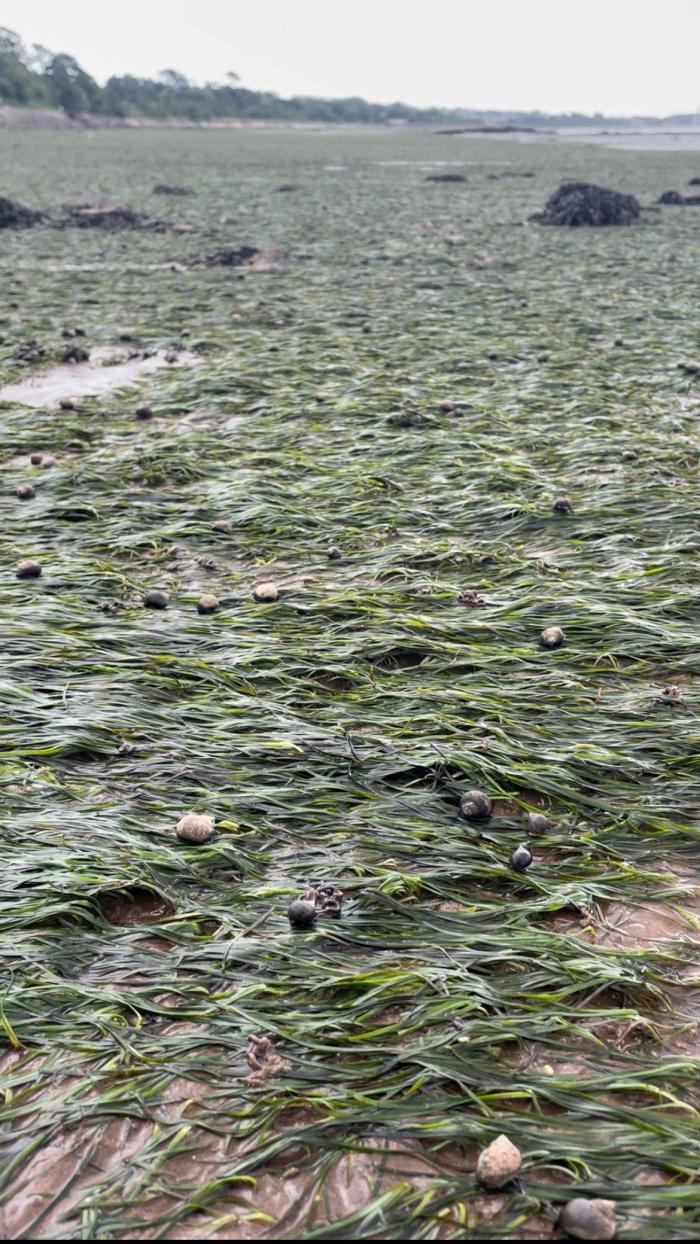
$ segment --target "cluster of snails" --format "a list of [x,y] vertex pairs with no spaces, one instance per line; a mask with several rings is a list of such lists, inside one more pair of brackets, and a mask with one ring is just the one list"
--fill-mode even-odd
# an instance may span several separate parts
[[293,899],[288,908],[287,914],[291,927],[297,929],[306,929],[312,927],[317,919],[322,917],[339,918],[342,913],[343,892],[331,883],[323,883],[315,887],[311,887],[300,897]]

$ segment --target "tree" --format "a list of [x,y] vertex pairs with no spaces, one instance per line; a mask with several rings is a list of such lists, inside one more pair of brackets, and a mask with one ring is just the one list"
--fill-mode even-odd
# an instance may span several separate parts
[[75,58],[66,54],[53,55],[46,68],[44,76],[48,83],[51,100],[69,114],[89,110],[97,105],[100,93],[100,88],[93,78],[83,70]]

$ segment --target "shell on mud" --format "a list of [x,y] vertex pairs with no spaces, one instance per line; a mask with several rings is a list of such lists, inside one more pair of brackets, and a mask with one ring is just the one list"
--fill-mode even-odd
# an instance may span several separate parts
[[596,1198],[575,1198],[563,1208],[559,1218],[559,1225],[571,1237],[582,1240],[605,1241],[613,1239],[617,1233],[616,1210],[615,1202]]
[[155,609],[164,609],[168,606],[169,600],[168,593],[162,590],[156,589],[149,589],[144,593],[143,602],[145,607]]
[[533,861],[533,856],[529,848],[524,844],[520,844],[512,853],[510,857],[510,865],[513,870],[517,872],[524,872],[529,868]]
[[476,1169],[476,1176],[480,1183],[490,1189],[500,1189],[516,1177],[520,1172],[522,1165],[522,1157],[520,1151],[505,1135],[501,1134],[479,1154]]
[[342,557],[342,552],[337,546],[333,545],[328,548],[327,554],[328,560],[340,560]]
[[57,465],[58,465],[58,459],[54,455],[46,454],[41,457],[40,465],[42,469],[49,469]]
[[540,637],[540,643],[543,648],[548,649],[554,649],[559,647],[565,642],[565,634],[561,627],[557,626],[551,626],[542,631]]
[[279,596],[279,591],[276,584],[270,581],[267,581],[256,584],[253,594],[255,600],[260,603],[270,603],[278,600]]
[[491,815],[493,805],[490,797],[484,791],[473,789],[461,794],[459,807],[461,815],[468,820],[475,820],[488,819]]
[[212,530],[218,532],[227,533],[231,532],[232,528],[230,521],[223,519],[215,521],[212,525]]
[[213,817],[202,814],[190,813],[182,817],[176,826],[176,833],[178,838],[183,841],[199,844],[207,842],[215,835],[215,825]]
[[30,463],[36,466],[41,465],[44,455],[40,452],[36,451],[30,454]]
[[19,579],[30,579],[40,577],[42,573],[42,568],[38,561],[31,559],[26,559],[19,562],[16,568],[16,577]]
[[24,483],[18,486],[15,491],[19,500],[28,500],[34,498],[36,494],[34,488],[29,484]]
[[219,607],[220,603],[218,599],[214,594],[206,593],[201,595],[197,602],[197,610],[199,614],[205,615],[214,613]]
[[535,812],[529,812],[527,818],[527,828],[529,833],[536,834],[545,834],[551,827],[551,823],[545,815]]
[[152,406],[148,403],[143,403],[135,408],[135,415],[138,420],[143,421],[149,420],[153,414]]
[[554,500],[552,504],[552,511],[557,514],[564,514],[569,515],[573,513],[573,506],[569,499],[565,497],[559,497]]

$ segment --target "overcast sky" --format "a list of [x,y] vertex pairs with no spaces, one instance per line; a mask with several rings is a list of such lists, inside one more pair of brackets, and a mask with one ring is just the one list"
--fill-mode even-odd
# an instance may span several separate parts
[[700,111],[700,0],[538,0],[312,0],[124,0],[108,5],[95,0],[1,0],[0,22],[21,34],[25,41],[72,53],[100,82],[114,72],[154,77],[163,68],[176,68],[198,82],[223,80],[228,70],[237,71],[246,87],[271,89],[281,94],[358,95],[376,101],[504,109],[663,114]]

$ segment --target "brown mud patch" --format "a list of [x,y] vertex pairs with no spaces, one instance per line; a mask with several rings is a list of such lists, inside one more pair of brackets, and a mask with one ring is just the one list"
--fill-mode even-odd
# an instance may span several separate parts
[[99,895],[98,904],[103,916],[109,923],[117,925],[137,925],[153,923],[171,916],[174,912],[174,908],[168,900],[153,892],[139,887],[118,891],[106,892]]
[[169,365],[192,366],[198,362],[197,356],[188,350],[174,351],[159,350],[146,356],[131,357],[128,350],[115,347],[96,347],[91,351],[89,360],[85,362],[60,364],[32,375],[20,381],[6,385],[0,391],[0,400],[35,407],[55,406],[64,398],[98,396],[135,385],[143,378]]

